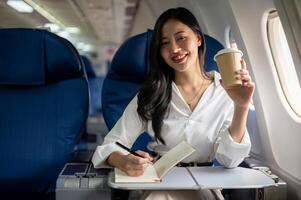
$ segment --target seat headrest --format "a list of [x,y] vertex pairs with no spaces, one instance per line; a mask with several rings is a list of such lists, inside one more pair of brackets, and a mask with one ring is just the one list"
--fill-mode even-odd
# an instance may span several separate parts
[[49,83],[57,82],[62,80],[75,78],[83,76],[83,64],[77,51],[70,42],[52,33],[45,30],[31,29],[16,28],[12,29],[0,29],[0,85],[43,85]]
[[149,69],[148,53],[150,39],[153,31],[149,30],[146,32],[132,37],[123,43],[114,56],[109,73],[109,76],[118,76],[116,77],[111,77],[114,78],[121,80],[140,83],[145,81],[148,75]]
[[204,67],[205,71],[209,72],[210,71],[218,71],[218,67],[215,61],[214,62],[214,57],[217,52],[222,49],[224,49],[224,46],[218,41],[212,37],[208,35],[205,34],[204,36],[205,36],[206,47],[205,62]]
[[[148,30],[148,31],[138,35],[132,37],[123,43],[116,53],[112,61],[111,68],[108,73],[108,76],[113,79],[122,80],[131,82],[142,83],[147,78],[149,71],[150,67],[149,62],[149,46],[153,30]],[[216,53],[220,50],[224,48],[222,44],[215,39],[205,34],[206,49],[205,62],[205,71],[211,71],[213,70],[218,71],[218,68],[213,58]]]
[[83,61],[86,72],[88,79],[93,78],[97,77],[96,76],[95,72],[92,65],[90,61],[86,56],[82,55],[81,57]]

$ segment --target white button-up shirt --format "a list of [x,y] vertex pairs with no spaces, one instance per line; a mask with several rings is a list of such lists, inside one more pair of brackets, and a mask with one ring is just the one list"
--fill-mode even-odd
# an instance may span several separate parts
[[[250,139],[247,130],[244,134],[242,141],[238,143],[233,140],[228,130],[234,113],[234,106],[233,102],[219,82],[220,76],[217,72],[210,72],[214,77],[214,82],[210,84],[203,94],[193,111],[191,110],[174,82],[172,84],[172,96],[169,113],[165,118],[161,130],[161,134],[166,144],[167,149],[171,149],[183,140],[191,144],[197,150],[182,162],[207,162],[211,161],[215,158],[223,165],[230,168],[235,167],[242,162],[244,158],[248,155],[251,147]],[[137,97],[136,95],[126,108],[123,114],[112,129],[104,139],[103,144],[97,147],[92,159],[95,168],[103,165],[110,154],[115,151],[119,151],[128,154],[127,152],[115,144],[115,141],[119,141],[125,145],[131,147],[139,135],[146,131],[154,138],[154,133],[151,122],[143,123],[139,117],[137,111]]]

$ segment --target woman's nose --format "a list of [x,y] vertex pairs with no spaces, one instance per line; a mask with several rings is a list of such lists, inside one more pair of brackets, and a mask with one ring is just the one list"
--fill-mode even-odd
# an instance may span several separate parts
[[170,49],[171,53],[176,53],[180,50],[180,46],[175,42],[177,41],[171,41]]

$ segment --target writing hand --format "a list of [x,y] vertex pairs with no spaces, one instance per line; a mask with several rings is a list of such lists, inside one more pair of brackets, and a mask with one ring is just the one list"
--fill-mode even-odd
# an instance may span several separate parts
[[153,159],[148,153],[144,152],[139,150],[140,151],[135,151],[141,156],[136,156],[132,154],[124,155],[121,163],[120,164],[120,169],[126,173],[130,176],[139,176],[143,174],[145,169],[148,165]]

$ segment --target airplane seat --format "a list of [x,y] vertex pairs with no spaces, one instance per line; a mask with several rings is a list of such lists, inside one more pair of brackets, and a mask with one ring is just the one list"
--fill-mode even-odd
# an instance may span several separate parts
[[204,36],[205,36],[206,47],[205,62],[204,67],[207,72],[211,71],[215,71],[219,72],[218,67],[215,61],[214,60],[214,55],[220,50],[225,48],[219,41],[214,38],[210,36],[205,34]]
[[[123,43],[114,56],[109,70],[103,84],[102,97],[103,116],[109,130],[113,127],[122,114],[125,108],[130,101],[136,94],[142,84],[146,79],[149,73],[150,69],[148,56],[150,39],[152,34],[152,29],[140,34],[132,37]],[[207,47],[205,59],[205,71],[218,70],[217,66],[213,59],[214,55],[220,50],[224,48],[223,45],[213,38],[205,34],[205,39]],[[147,147],[147,145],[152,139],[147,133],[143,133],[138,138],[133,145],[132,150],[138,150],[138,149],[150,152]]]
[[[123,43],[114,56],[110,67],[106,76],[104,80],[102,92],[102,104],[103,116],[106,124],[109,130],[112,129],[115,124],[122,114],[127,105],[136,94],[144,81],[147,77],[149,72],[148,52],[149,48],[148,48],[151,35],[152,31],[148,30],[147,32],[137,35],[129,39]],[[139,137],[137,141],[132,148],[135,149],[139,149],[150,152],[145,146],[152,138],[146,133],[142,133]]]
[[89,100],[88,85],[81,58],[77,51],[70,42],[56,35],[45,30],[15,28],[13,29],[0,29],[0,131],[0,158],[1,162],[0,171],[0,195],[5,194],[54,194],[56,180],[65,163],[72,158],[76,144],[80,138],[83,131],[88,113]]

